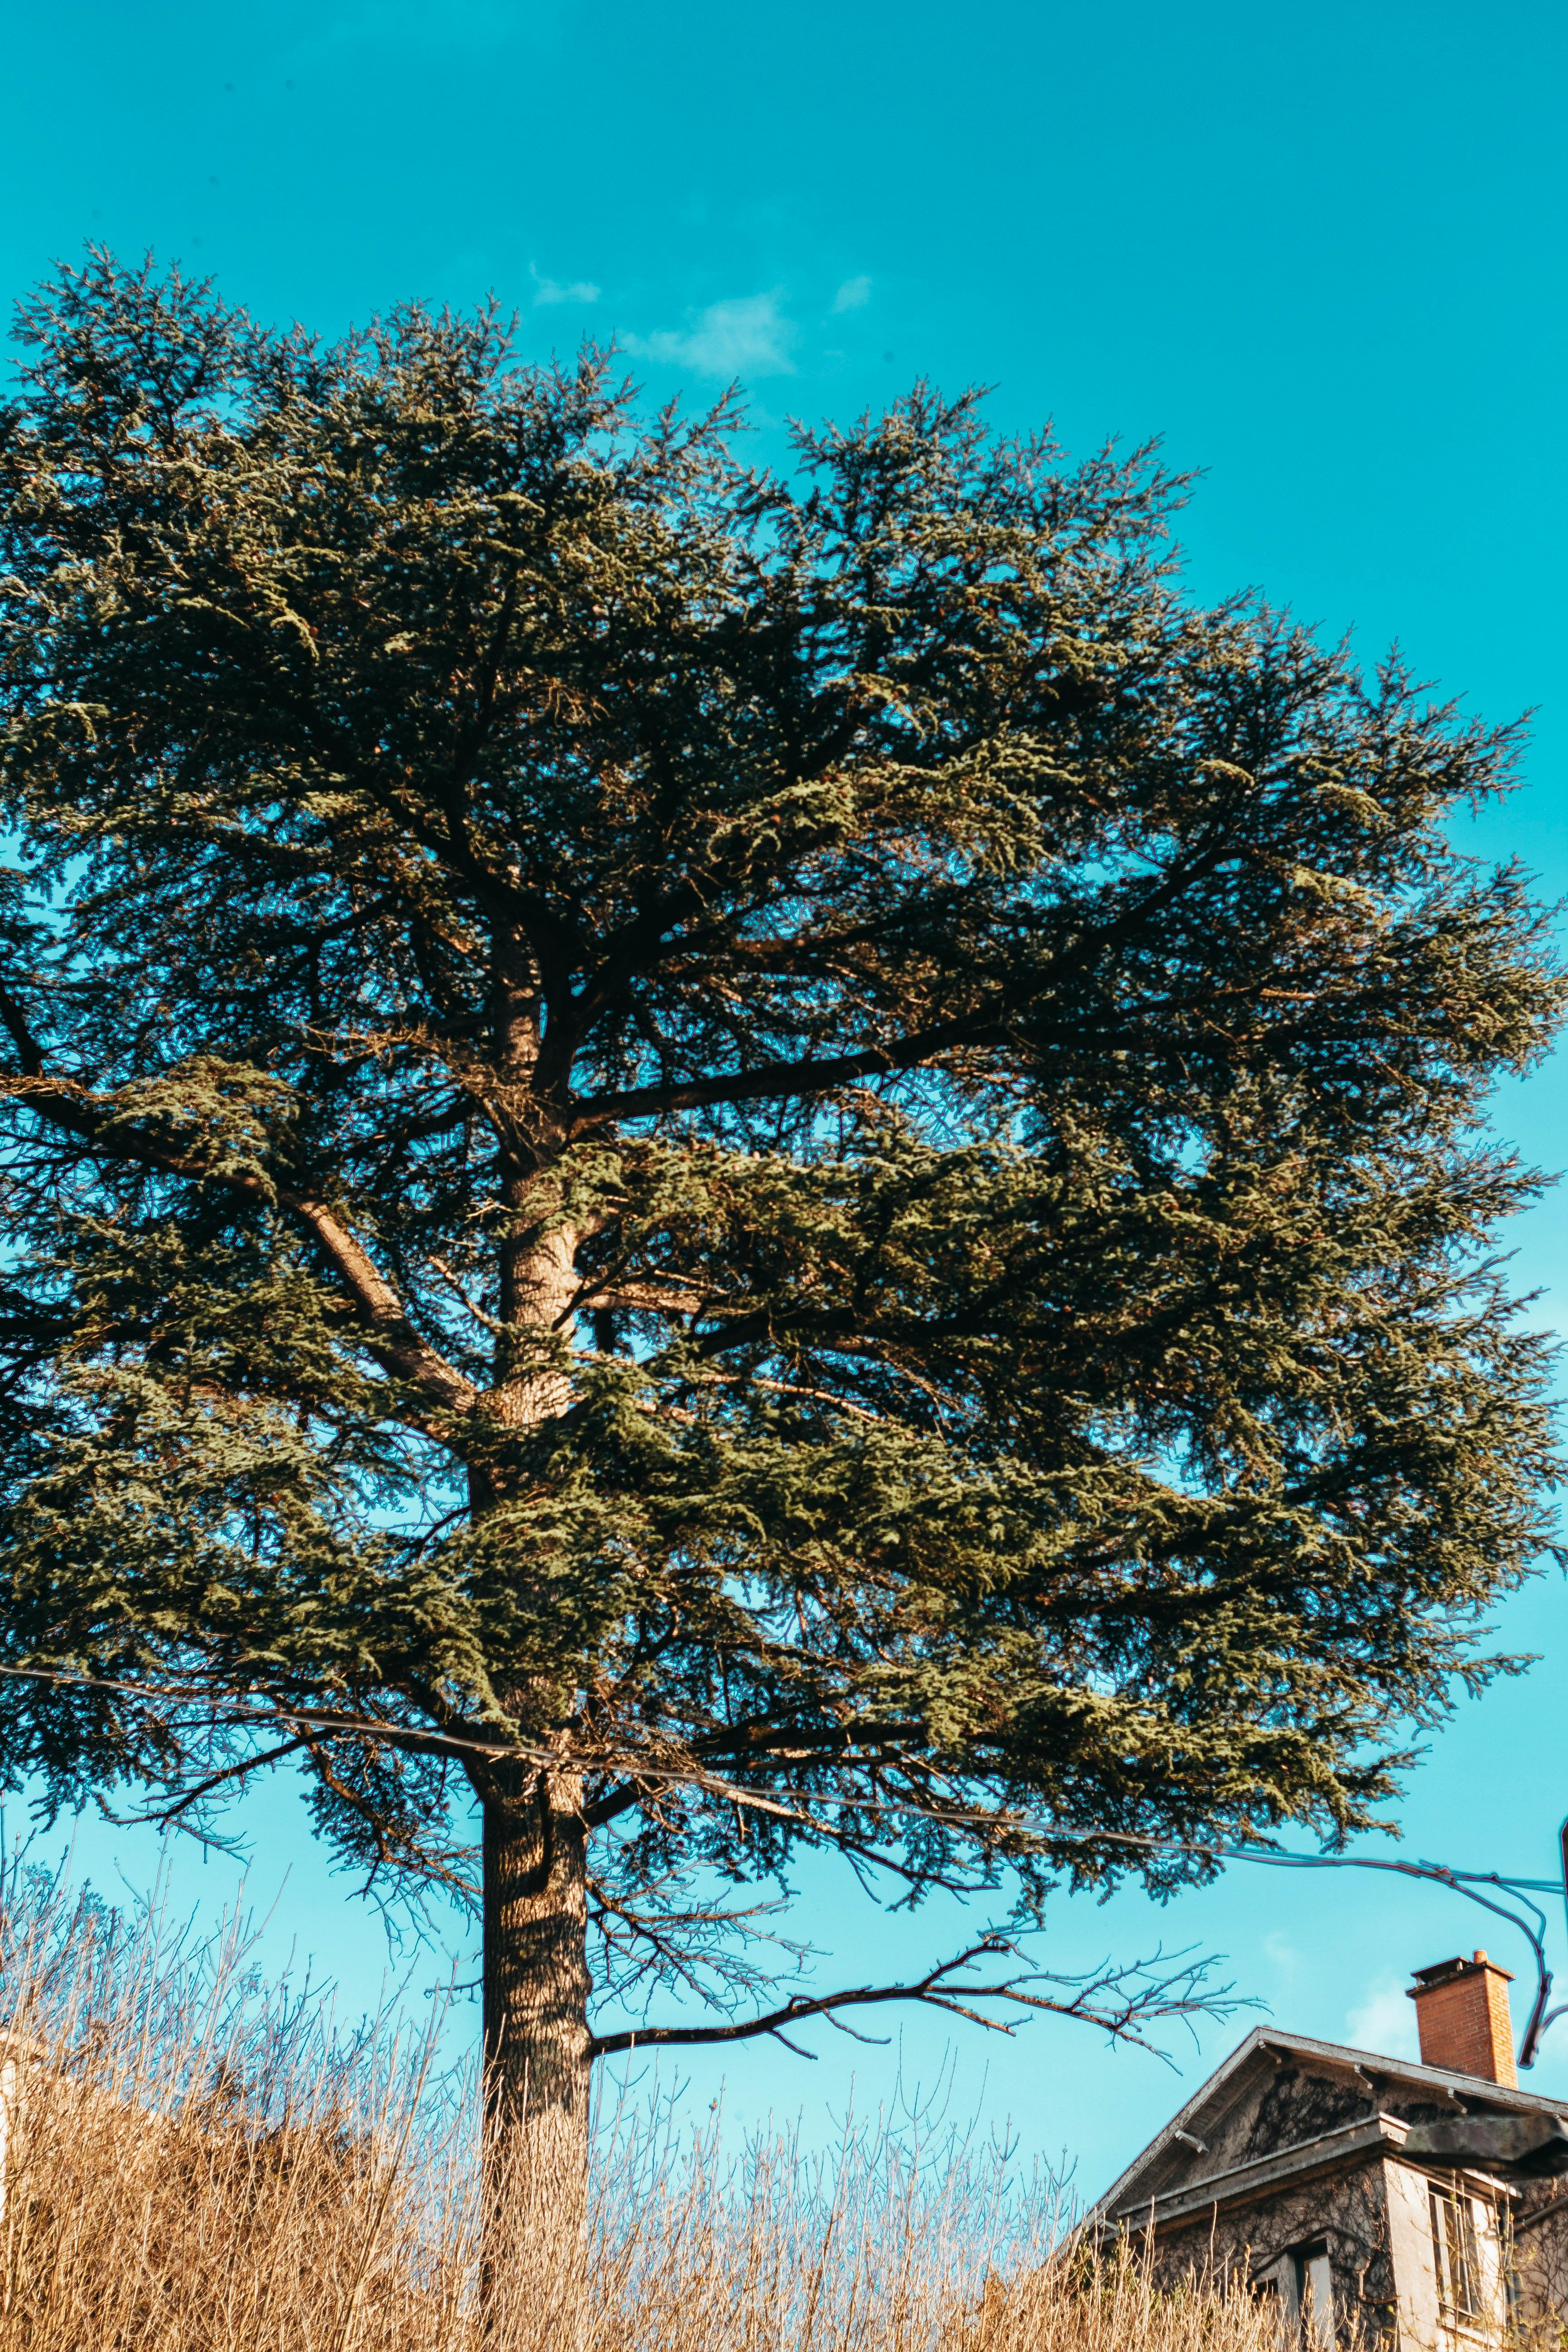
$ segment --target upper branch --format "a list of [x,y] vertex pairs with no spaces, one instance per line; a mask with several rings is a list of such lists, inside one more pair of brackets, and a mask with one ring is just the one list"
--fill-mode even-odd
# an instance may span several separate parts
[[[573,1107],[572,1129],[579,1134],[613,1122],[688,1108],[821,1094],[869,1078],[925,1065],[943,1052],[963,1047],[1001,1045],[1006,1042],[1026,1003],[1012,989],[998,989],[985,1005],[950,1021],[933,1024],[848,1055],[763,1064],[750,1069],[613,1092],[588,1098]],[[1109,921],[1089,927],[1052,961],[1048,977],[1056,984],[1147,927],[1196,882],[1212,874],[1227,851],[1224,826],[1212,822],[1189,852]],[[1037,1017],[1028,1024],[1034,1044],[1044,1042]],[[1057,1042],[1074,1042],[1067,1032]]]
[[845,1055],[760,1065],[756,1069],[619,1091],[586,1099],[574,1106],[571,1119],[574,1133],[616,1121],[711,1105],[819,1094],[870,1077],[913,1067],[954,1046],[1000,1043],[1006,1028],[994,1010],[984,1014],[932,1025],[888,1043]]

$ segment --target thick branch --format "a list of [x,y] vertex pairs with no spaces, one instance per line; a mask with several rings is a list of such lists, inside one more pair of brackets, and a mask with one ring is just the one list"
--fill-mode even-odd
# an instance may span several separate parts
[[413,1387],[447,1412],[464,1413],[472,1409],[479,1391],[416,1331],[395,1289],[334,1209],[309,1193],[268,1181],[253,1171],[215,1169],[196,1153],[184,1152],[142,1132],[110,1125],[111,1103],[71,1081],[45,1076],[37,1067],[38,1051],[8,998],[0,992],[0,1016],[16,1042],[25,1074],[0,1080],[0,1090],[111,1161],[147,1168],[221,1187],[238,1197],[277,1206],[295,1218],[311,1235],[338,1276],[373,1355],[389,1375]]
[[934,1025],[852,1055],[761,1065],[756,1069],[616,1092],[584,1100],[574,1107],[571,1122],[574,1133],[585,1132],[605,1124],[692,1108],[826,1093],[868,1078],[914,1067],[955,1046],[1002,1043],[1007,1032],[992,1010],[984,1014]]
[[918,1723],[893,1721],[854,1721],[841,1725],[811,1727],[758,1721],[731,1725],[691,1742],[691,1753],[699,1757],[775,1755],[800,1759],[825,1750],[841,1750],[863,1748],[879,1753],[890,1748],[897,1750],[924,1737],[924,1727]]
[[[1005,1045],[1023,1004],[1012,992],[999,992],[983,1011],[916,1030],[904,1036],[850,1055],[761,1065],[757,1069],[626,1090],[591,1098],[574,1107],[572,1122],[574,1134],[619,1120],[660,1115],[676,1109],[822,1094],[868,1078],[918,1066],[955,1047]],[[1227,849],[1224,825],[1215,819],[1189,853],[1112,920],[1087,929],[1052,962],[1049,977],[1053,984],[1103,957],[1109,949],[1128,940],[1176,900],[1190,885],[1211,875]],[[1042,1042],[1032,1023],[1035,1043]],[[1058,1043],[1076,1042],[1064,1034]]]

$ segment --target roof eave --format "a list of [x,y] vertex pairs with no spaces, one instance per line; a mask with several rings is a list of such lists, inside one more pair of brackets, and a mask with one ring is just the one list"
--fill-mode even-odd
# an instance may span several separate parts
[[1256,2056],[1267,2052],[1309,2058],[1350,2072],[1432,2091],[1459,2101],[1498,2105],[1515,2112],[1557,2114],[1563,2101],[1495,2084],[1481,2077],[1457,2074],[1307,2037],[1255,2027],[1089,2210],[1085,2221],[1107,2214],[1125,2204],[1140,2176],[1160,2157],[1167,2153],[1215,2095]]

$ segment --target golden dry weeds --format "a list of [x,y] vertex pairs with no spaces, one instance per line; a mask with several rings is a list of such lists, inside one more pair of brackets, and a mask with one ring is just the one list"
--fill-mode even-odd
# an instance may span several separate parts
[[785,2136],[726,2153],[720,2137],[684,2138],[656,2115],[614,2117],[599,2136],[585,2229],[554,2226],[558,2183],[536,2182],[486,2254],[493,2288],[479,2312],[480,2245],[472,2105],[389,2029],[336,2040],[314,2002],[271,1989],[250,1971],[237,1934],[194,1952],[168,1936],[155,1910],[131,1923],[12,1869],[0,1890],[5,2044],[0,2064],[0,2352],[1277,2352],[1270,2317],[1243,2293],[1157,2293],[1130,2252],[1098,2264],[1062,2256],[1059,2201],[1018,2190],[998,2152],[857,2129],[830,2158],[807,2157]]

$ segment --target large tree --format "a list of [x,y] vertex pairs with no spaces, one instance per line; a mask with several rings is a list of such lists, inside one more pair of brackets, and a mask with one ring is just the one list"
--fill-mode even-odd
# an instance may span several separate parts
[[485,2033],[494,2113],[581,2120],[591,2056],[589,1928],[626,1965],[680,1970],[725,1909],[711,1890],[774,1879],[801,1844],[834,1847],[893,1891],[1004,1882],[1029,1917],[1055,1878],[1205,1866],[1086,1834],[1247,1841],[1292,1822],[1333,1840],[1374,1817],[1419,1723],[1481,1674],[1480,1621],[1542,1546],[1551,1458],[1540,1346],[1520,1329],[1491,1253],[1530,1180],[1477,1126],[1488,1085],[1543,1051],[1562,991],[1521,877],[1463,857],[1449,820],[1505,780],[1515,747],[1249,601],[1200,609],[1173,574],[1165,532],[1177,489],[1144,454],[1067,467],[1047,443],[988,439],[973,403],[917,391],[878,419],[796,437],[785,473],[742,463],[729,415],[643,419],[596,354],[564,373],[515,367],[498,321],[406,310],[336,346],[260,331],[208,290],[95,257],[24,310],[26,368],[0,436],[0,687],[13,854],[3,913],[4,1763],[58,1802],[135,1782],[188,1818],[274,1759],[303,1769],[321,1833],[391,1884],[462,1875],[474,1807],[482,1819]]

